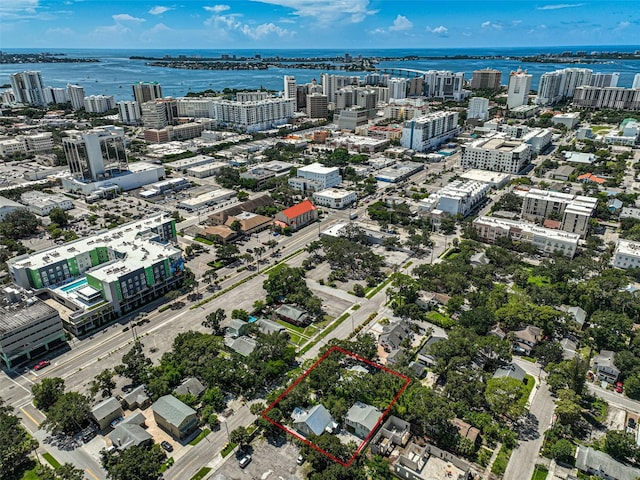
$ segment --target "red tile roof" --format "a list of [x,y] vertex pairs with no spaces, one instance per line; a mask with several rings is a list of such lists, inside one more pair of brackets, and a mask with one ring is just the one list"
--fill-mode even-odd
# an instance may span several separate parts
[[317,210],[310,200],[305,200],[298,204],[284,210],[281,213],[290,219],[294,219],[303,214],[313,210]]
[[577,181],[592,182],[600,184],[604,184],[606,180],[595,175],[591,173],[586,173],[577,177]]
[[546,219],[543,224],[544,228],[555,229],[560,229],[561,225],[561,222],[556,220]]

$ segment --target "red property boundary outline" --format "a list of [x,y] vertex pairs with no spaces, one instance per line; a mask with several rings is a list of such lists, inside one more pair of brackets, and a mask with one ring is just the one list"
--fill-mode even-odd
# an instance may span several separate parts
[[[323,355],[305,372],[299,377],[270,405],[260,414],[262,418],[323,454],[329,458],[345,467],[349,467],[355,460],[365,447],[400,396],[408,386],[411,381],[409,377],[372,361],[357,355],[338,346],[333,346]],[[342,353],[383,371],[403,379],[404,383],[391,402],[380,417],[369,435],[364,439],[348,462],[344,462],[316,445],[291,429],[275,421],[267,415],[277,404],[303,380],[324,360],[334,351],[338,351]]]

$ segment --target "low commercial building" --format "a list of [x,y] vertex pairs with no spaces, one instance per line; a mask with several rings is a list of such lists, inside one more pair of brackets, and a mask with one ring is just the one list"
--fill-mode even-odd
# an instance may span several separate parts
[[21,208],[25,208],[24,205],[1,196],[0,197],[0,221],[4,221],[6,215],[11,212]]
[[163,181],[154,183],[149,185],[142,191],[138,194],[143,198],[149,198],[164,194],[166,194],[180,191],[191,187],[191,182],[185,178],[181,177],[168,179]]
[[214,162],[215,158],[211,156],[205,155],[197,155],[195,156],[181,159],[171,162],[164,164],[165,167],[168,167],[174,170],[186,170],[190,168],[202,165],[210,164]]
[[143,187],[161,180],[165,175],[165,171],[163,166],[145,162],[138,162],[129,164],[126,170],[112,170],[108,179],[92,181],[77,178],[65,177],[61,179],[62,185],[65,190],[72,192],[88,195],[105,188],[116,186],[121,190],[127,191]]
[[47,216],[54,209],[70,210],[74,208],[74,205],[71,199],[61,194],[48,194],[41,192],[30,191],[21,195],[21,202],[25,204],[30,211],[39,216]]
[[3,290],[7,300],[6,304],[0,308],[0,362],[9,369],[17,365],[45,352],[65,341],[65,334],[62,321],[58,311],[37,298],[26,296],[16,288],[8,287]]
[[326,167],[319,163],[314,163],[297,169],[297,177],[311,182],[322,187],[321,189],[325,189],[337,186],[343,181],[338,168],[336,167]]
[[512,177],[510,174],[477,169],[472,169],[466,171],[459,175],[461,178],[466,180],[480,182],[489,184],[491,187],[499,189],[503,187],[509,183]]
[[637,242],[624,239],[619,239],[614,253],[613,262],[614,267],[623,269],[634,268],[640,268],[640,242]]
[[197,430],[198,424],[197,412],[190,407],[171,395],[165,395],[157,400],[151,407],[153,412],[154,418],[158,426],[179,440],[184,440]]
[[436,208],[452,216],[460,215],[464,217],[468,215],[479,205],[486,199],[486,196],[491,187],[489,184],[475,181],[468,181],[456,180],[447,185],[434,194],[420,202],[420,209],[430,211]]
[[372,154],[386,148],[389,144],[389,140],[385,138],[380,138],[367,136],[353,135],[336,135],[327,139],[326,144],[329,146],[336,148],[344,148],[351,152],[355,152]]
[[83,335],[110,322],[121,315],[131,312],[178,286],[182,280],[184,268],[181,250],[173,245],[176,240],[175,219],[157,215],[144,220],[134,222],[59,246],[51,247],[33,253],[12,258],[8,262],[9,273],[14,283],[26,289],[39,290],[48,296],[46,302],[60,312],[65,328],[71,333],[77,336]]
[[572,259],[575,254],[580,237],[578,234],[566,232],[540,227],[532,223],[522,222],[492,217],[481,216],[473,220],[473,225],[481,241],[489,243],[493,243],[500,238],[505,237],[509,238],[514,241],[520,241],[530,243],[537,247],[539,251],[549,254],[560,253]]
[[226,167],[229,165],[223,162],[215,162],[206,164],[192,167],[187,169],[186,172],[187,175],[198,178],[207,178],[218,174],[222,168]]
[[462,153],[460,163],[463,169],[478,169],[494,171],[513,174],[516,174],[522,170],[530,163],[532,150],[531,146],[527,143],[511,139],[500,134],[492,134],[491,136],[478,139],[461,146]]
[[221,188],[208,192],[204,193],[195,197],[182,200],[178,205],[178,207],[190,211],[194,211],[229,200],[237,195],[236,190]]
[[341,209],[348,207],[358,200],[355,192],[338,189],[327,189],[313,193],[313,199],[316,204],[321,206],[325,206],[330,208]]
[[306,200],[280,212],[276,216],[276,220],[282,222],[292,229],[297,230],[317,220],[318,216],[317,208],[310,200]]
[[551,129],[534,129],[524,134],[520,140],[532,146],[532,152],[538,154],[546,149],[551,143],[553,132]]
[[564,125],[569,131],[575,128],[579,122],[580,118],[580,112],[569,112],[567,113],[563,113],[555,114],[551,119],[552,124],[557,125]]
[[410,161],[396,163],[389,167],[384,168],[376,172],[375,175],[376,180],[385,182],[396,183],[404,180],[424,169],[424,164]]

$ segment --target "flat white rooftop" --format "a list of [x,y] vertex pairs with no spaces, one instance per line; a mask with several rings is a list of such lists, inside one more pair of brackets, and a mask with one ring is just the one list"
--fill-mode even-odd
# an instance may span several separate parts
[[340,171],[337,167],[326,167],[319,163],[314,163],[312,164],[298,168],[298,174],[301,172],[316,174],[323,174],[325,175]]
[[631,256],[640,256],[640,242],[636,242],[624,239],[620,239],[616,249],[616,253]]

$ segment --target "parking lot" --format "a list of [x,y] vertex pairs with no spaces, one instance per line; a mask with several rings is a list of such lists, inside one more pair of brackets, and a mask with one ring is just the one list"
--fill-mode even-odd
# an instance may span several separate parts
[[266,480],[296,480],[305,478],[304,471],[305,466],[298,466],[296,462],[299,452],[299,448],[289,441],[280,446],[275,446],[261,438],[253,442],[251,446],[253,450],[251,453],[252,461],[243,469],[239,467],[238,457],[235,453],[228,456],[224,463],[214,474],[212,478],[217,479],[216,475],[221,475],[220,479],[229,480],[255,479]]

